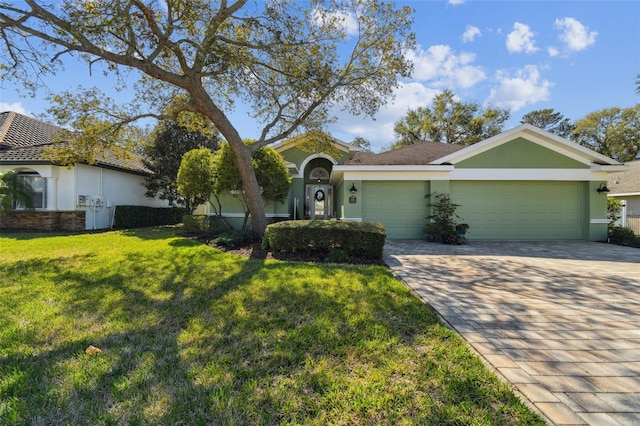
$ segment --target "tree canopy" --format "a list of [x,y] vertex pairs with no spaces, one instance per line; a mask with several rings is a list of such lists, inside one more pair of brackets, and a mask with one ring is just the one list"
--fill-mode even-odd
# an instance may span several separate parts
[[[331,120],[330,108],[336,105],[352,113],[372,115],[392,96],[398,77],[410,75],[411,65],[404,53],[413,46],[411,10],[378,0],[312,0],[308,3],[295,0],[252,2],[245,0],[194,1],[170,0],[86,1],[64,0],[54,5],[26,0],[20,4],[0,1],[3,78],[21,79],[28,88],[37,87],[43,74],[62,70],[65,55],[78,55],[87,62],[91,72],[100,71],[120,77],[120,85],[124,87],[132,76],[140,75],[135,85],[136,99],[126,105],[120,105],[93,89],[56,95],[53,99],[60,107],[55,111],[60,125],[74,124],[83,131],[78,138],[88,145],[108,146],[112,132],[121,132],[137,119],[145,117],[175,118],[185,111],[198,113],[211,122],[229,143],[236,157],[251,211],[254,233],[261,235],[267,225],[259,186],[251,164],[251,154],[259,148],[291,136],[298,128],[319,129]],[[261,127],[256,143],[245,146],[238,127],[231,120],[234,101],[246,104]]]
[[351,144],[354,147],[359,151],[368,152],[372,152],[371,145],[370,141],[360,136],[356,137],[355,137]]
[[612,107],[593,112],[575,122],[575,128],[572,134],[572,139],[576,142],[599,153],[615,159],[621,162],[632,161],[637,158],[640,153],[640,103],[633,107],[627,108]]
[[416,109],[410,109],[395,125],[394,131],[398,140],[392,145],[392,149],[425,142],[437,142],[455,144],[471,145],[501,132],[505,121],[509,119],[509,111],[495,108],[483,108],[475,102],[464,102],[457,100],[454,91],[446,90],[436,96],[431,107],[420,107]]
[[568,118],[566,118],[560,113],[551,108],[545,109],[535,110],[528,113],[524,114],[521,120],[521,123],[527,123],[555,134],[564,138],[569,138],[575,127]]
[[179,193],[186,199],[190,200],[190,203],[186,206],[188,214],[192,214],[196,207],[208,201],[214,191],[216,180],[215,164],[214,155],[210,149],[206,148],[198,148],[187,152],[182,158],[177,177],[177,188]]
[[218,135],[208,136],[198,131],[190,131],[176,122],[167,122],[161,124],[156,130],[154,139],[143,146],[144,153],[143,162],[145,166],[153,172],[152,176],[145,178],[146,195],[150,197],[158,196],[158,198],[169,201],[170,205],[183,205],[190,213],[195,207],[191,198],[182,196],[177,191],[177,177],[183,155],[187,152],[199,148],[207,148],[213,151],[218,150],[220,141]]

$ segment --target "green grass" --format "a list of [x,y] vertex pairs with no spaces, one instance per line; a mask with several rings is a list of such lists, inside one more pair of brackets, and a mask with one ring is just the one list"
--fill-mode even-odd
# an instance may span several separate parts
[[[3,234],[0,238],[0,424],[497,424],[542,424],[469,350],[457,336],[438,322],[434,315],[383,267],[280,262],[242,258],[177,236],[172,227],[78,235]],[[89,344],[101,348],[103,353],[93,356],[84,353]]]

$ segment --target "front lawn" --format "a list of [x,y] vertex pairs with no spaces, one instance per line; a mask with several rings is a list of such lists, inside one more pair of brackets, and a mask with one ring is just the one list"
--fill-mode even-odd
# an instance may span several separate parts
[[[0,235],[0,424],[475,424],[542,424],[468,349],[456,335],[439,323],[432,313],[382,266],[353,266],[247,259],[178,236],[172,227],[65,236],[22,234]],[[103,351],[93,356],[84,352],[91,344]]]

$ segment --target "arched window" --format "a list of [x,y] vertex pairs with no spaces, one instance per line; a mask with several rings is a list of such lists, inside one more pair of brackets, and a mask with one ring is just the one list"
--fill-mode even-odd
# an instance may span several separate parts
[[[46,178],[42,177],[36,172],[22,172],[18,173],[18,179],[19,179],[30,185],[33,191],[32,206],[37,209],[42,209],[46,207]],[[24,206],[19,205],[15,205],[14,208],[23,208]]]
[[329,173],[325,168],[319,167],[315,167],[317,168],[312,169],[309,176],[311,180],[317,180],[319,181],[324,180],[328,180],[329,178]]

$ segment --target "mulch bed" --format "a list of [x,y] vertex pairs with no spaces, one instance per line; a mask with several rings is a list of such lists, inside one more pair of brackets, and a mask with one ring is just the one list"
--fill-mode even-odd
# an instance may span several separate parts
[[[235,248],[231,248],[217,245],[209,241],[207,244],[222,251],[254,259],[274,259],[286,261],[322,263],[328,263],[326,259],[328,255],[321,253],[275,253],[263,249],[260,243],[256,243],[249,245]],[[368,259],[355,257],[351,257],[346,261],[341,263],[349,264],[372,265],[377,265],[386,266],[382,260]]]

